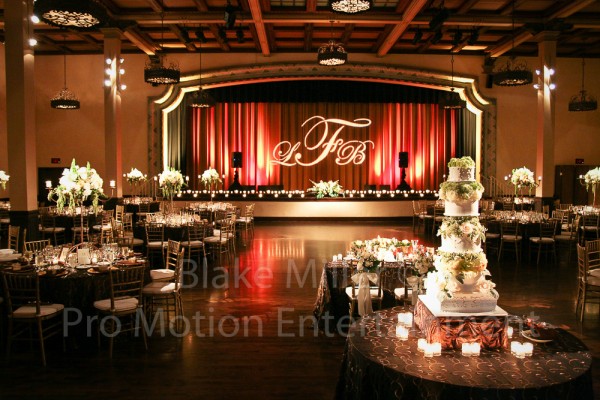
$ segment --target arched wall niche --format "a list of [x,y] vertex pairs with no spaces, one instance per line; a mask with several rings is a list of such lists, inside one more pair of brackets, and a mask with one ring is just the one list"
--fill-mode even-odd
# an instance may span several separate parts
[[207,90],[220,87],[278,81],[305,80],[339,80],[383,83],[393,85],[406,85],[448,91],[453,87],[463,100],[467,101],[467,107],[477,118],[477,136],[478,144],[477,169],[482,176],[495,176],[496,162],[496,105],[494,99],[485,98],[479,91],[476,78],[459,75],[451,76],[448,72],[416,69],[400,66],[392,66],[376,64],[353,64],[340,67],[325,67],[309,63],[282,63],[256,66],[243,66],[197,72],[182,76],[180,84],[168,86],[160,96],[149,97],[148,134],[148,171],[154,176],[163,170],[163,145],[166,132],[165,116],[178,107],[186,93],[197,91],[201,81],[202,89]]

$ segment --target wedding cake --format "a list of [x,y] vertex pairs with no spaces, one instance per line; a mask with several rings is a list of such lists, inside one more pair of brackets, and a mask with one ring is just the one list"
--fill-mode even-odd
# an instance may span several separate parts
[[491,276],[487,268],[487,259],[480,245],[485,239],[485,229],[478,220],[478,205],[483,193],[483,187],[475,179],[475,163],[469,156],[458,159],[451,159],[449,163],[449,173],[448,180],[440,185],[439,198],[445,201],[444,217],[438,233],[442,242],[441,246],[437,249],[434,262],[435,270],[427,275],[426,284],[426,296],[429,304],[434,304],[439,311],[466,313],[483,313],[495,310],[498,297],[494,283],[486,277]]

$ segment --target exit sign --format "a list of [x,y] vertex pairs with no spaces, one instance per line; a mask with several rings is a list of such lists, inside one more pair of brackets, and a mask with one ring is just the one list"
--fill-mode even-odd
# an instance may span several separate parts
[[575,164],[580,165],[584,164],[584,159],[582,158],[576,158],[575,160]]
[[60,164],[61,160],[60,158],[51,158],[51,163],[54,164]]

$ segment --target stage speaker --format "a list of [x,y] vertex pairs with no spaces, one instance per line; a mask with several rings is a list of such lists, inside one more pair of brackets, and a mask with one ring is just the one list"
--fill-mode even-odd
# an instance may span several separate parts
[[232,155],[232,168],[242,168],[242,152],[233,152]]
[[409,153],[407,152],[400,152],[399,155],[399,167],[402,168],[408,168],[408,162],[409,164],[408,157]]

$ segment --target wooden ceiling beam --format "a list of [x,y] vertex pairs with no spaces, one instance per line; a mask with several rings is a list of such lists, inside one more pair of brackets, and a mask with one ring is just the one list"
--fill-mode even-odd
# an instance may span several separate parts
[[260,45],[261,51],[264,56],[270,56],[271,52],[270,51],[269,42],[266,31],[262,13],[261,5],[259,0],[248,0],[248,3]]
[[140,32],[137,27],[131,27],[124,30],[123,34],[131,43],[137,47],[143,52],[148,55],[155,55],[157,50],[160,46],[155,45],[152,41]]
[[187,32],[184,33],[182,29],[179,26],[175,25],[170,25],[169,27],[170,29],[176,36],[185,46],[187,50],[191,52],[195,52],[196,51],[196,47],[191,41]]
[[377,56],[381,57],[385,56],[405,31],[416,16],[426,4],[428,0],[412,0],[410,4],[406,8],[402,16],[400,23],[395,26],[385,39],[377,51]]

